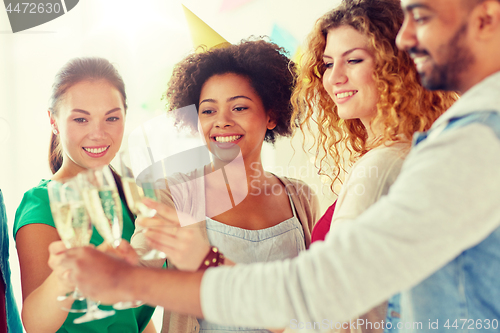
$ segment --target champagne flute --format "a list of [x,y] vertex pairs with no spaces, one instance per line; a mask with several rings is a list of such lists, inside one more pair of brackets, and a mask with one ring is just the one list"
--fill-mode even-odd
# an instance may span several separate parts
[[[50,202],[51,210],[57,231],[61,239],[67,248],[78,247],[84,246],[89,244],[92,234],[92,226],[75,178],[58,181],[51,181],[47,186]],[[69,312],[86,312],[86,314],[76,319],[73,323],[81,323],[104,318],[115,314],[115,311],[105,311],[97,308],[97,303],[87,298],[86,300],[87,308],[82,310],[68,309]],[[76,300],[80,301],[84,299],[76,287],[71,296]]]
[[[85,213],[81,211],[82,207],[78,201],[76,196],[70,192],[73,187],[69,179],[58,181],[52,181],[48,183],[47,188],[50,201],[50,205],[51,211],[56,228],[61,239],[67,248],[82,246],[87,245],[90,241],[92,230],[90,221]],[[84,299],[76,288],[74,291],[64,296],[58,296],[57,300],[61,301],[71,296],[75,299],[80,301]],[[84,312],[87,310],[79,310],[67,309],[71,312]]]
[[[77,176],[81,187],[85,203],[90,215],[92,223],[103,239],[115,248],[118,247],[122,239],[123,221],[121,200],[119,196],[116,184],[112,172],[108,166],[89,170],[87,172],[81,173]],[[119,302],[112,305],[117,310],[127,309],[140,306],[144,303],[140,301],[134,301],[132,302]]]
[[[123,151],[119,153],[120,169],[124,191],[128,205],[133,214],[139,217],[143,216],[148,217],[152,217],[156,214],[156,210],[149,208],[142,203],[142,199],[146,197],[156,201],[159,199],[160,195],[158,189],[154,184],[155,180],[152,173],[148,173],[147,169],[142,172],[140,179],[136,181],[132,169],[132,164],[130,152],[126,151]],[[166,259],[166,253],[153,249],[142,255],[141,259],[145,260]]]
[[82,194],[91,219],[92,223],[103,239],[116,248],[120,243],[122,238],[123,222],[121,201],[118,192],[112,173],[108,166],[90,170],[80,173],[77,177],[82,190]]

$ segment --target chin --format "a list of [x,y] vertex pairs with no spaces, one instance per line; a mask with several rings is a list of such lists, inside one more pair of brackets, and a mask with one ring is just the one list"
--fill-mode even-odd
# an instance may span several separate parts
[[214,151],[213,153],[214,157],[221,161],[222,162],[229,163],[236,159],[238,157],[239,153],[239,149],[230,149],[226,150],[222,150]]
[[344,112],[339,112],[338,115],[342,120],[349,120],[356,119],[356,117],[355,117],[350,114],[342,113]]
[[101,161],[93,161],[92,163],[88,163],[87,166],[88,169],[93,169],[98,168],[109,165],[111,161],[105,160]]
[[212,146],[210,150],[213,156],[220,161],[225,163],[229,163],[236,159],[240,153],[240,149],[239,146],[235,145],[234,147],[227,149],[223,149],[216,147]]

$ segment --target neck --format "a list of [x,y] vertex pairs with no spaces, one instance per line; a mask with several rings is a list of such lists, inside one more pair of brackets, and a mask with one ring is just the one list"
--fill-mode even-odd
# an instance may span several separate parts
[[246,182],[249,190],[258,188],[262,188],[269,184],[269,175],[264,171],[260,157],[252,162],[244,161],[242,157],[240,156],[228,163],[215,159],[210,170],[213,171],[224,168],[225,177],[232,183],[236,180],[238,183],[243,184]]
[[373,118],[365,119],[360,119],[367,132],[368,137],[367,139],[367,143],[375,142],[377,139],[381,137],[383,133],[382,127],[379,123],[374,125],[373,121],[375,117],[371,117]]
[[63,163],[59,170],[50,178],[53,180],[58,180],[68,178],[72,178],[74,177],[81,172],[86,170],[87,169],[83,168],[77,166],[73,164],[68,163],[64,162],[67,160],[63,160]]
[[486,71],[475,73],[471,75],[466,79],[465,79],[461,81],[465,83],[459,87],[458,92],[461,94],[463,94],[473,87],[478,84],[491,75],[500,72],[500,66],[497,66]]
[[473,61],[458,77],[458,90],[462,94],[488,77],[500,71],[500,62],[497,60],[500,59],[500,30],[496,32],[497,36],[495,40],[491,40],[481,43],[476,43],[470,48],[473,53]]

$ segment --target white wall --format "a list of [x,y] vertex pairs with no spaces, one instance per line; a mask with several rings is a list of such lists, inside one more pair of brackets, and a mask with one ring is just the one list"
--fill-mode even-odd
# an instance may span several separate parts
[[[191,40],[179,1],[158,0],[124,1],[116,0],[82,0],[68,13],[52,21],[26,31],[12,34],[6,12],[0,8],[0,187],[4,194],[11,233],[16,208],[24,192],[38,183],[40,179],[50,177],[47,156],[50,128],[46,112],[53,78],[58,69],[70,58],[80,56],[103,56],[116,64],[126,83],[129,104],[127,131],[133,129],[140,123],[164,112],[161,97],[174,64],[192,50]],[[223,0],[185,0],[184,4],[230,42],[235,43],[252,35],[269,35],[275,23],[288,30],[297,40],[302,41],[311,29],[315,20],[325,12],[337,4],[340,0],[252,0],[231,11],[220,11]],[[293,140],[295,153],[287,139],[278,142],[275,149],[269,146],[264,148],[264,162],[270,171],[301,178],[321,190],[321,184],[307,154],[302,153],[300,135]],[[20,277],[16,251],[11,237],[10,257],[16,297],[21,307]],[[334,200],[326,187],[321,196],[323,211]]]

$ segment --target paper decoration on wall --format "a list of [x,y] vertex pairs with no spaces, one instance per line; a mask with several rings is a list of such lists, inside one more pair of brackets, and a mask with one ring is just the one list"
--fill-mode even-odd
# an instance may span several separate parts
[[223,2],[219,11],[222,12],[233,10],[243,5],[252,1],[254,0],[223,0]]
[[201,45],[205,45],[209,48],[218,47],[224,47],[230,43],[226,40],[219,34],[197,16],[186,7],[182,5],[184,12],[189,28],[194,48],[199,48],[197,47]]
[[276,24],[274,24],[271,35],[271,41],[284,48],[288,53],[289,51],[289,56],[294,56],[299,45],[298,40],[289,32]]
[[50,21],[65,14],[72,9],[78,4],[79,0],[47,0],[39,1],[41,0],[25,2],[20,0],[5,1],[4,3],[13,33],[32,28]]

